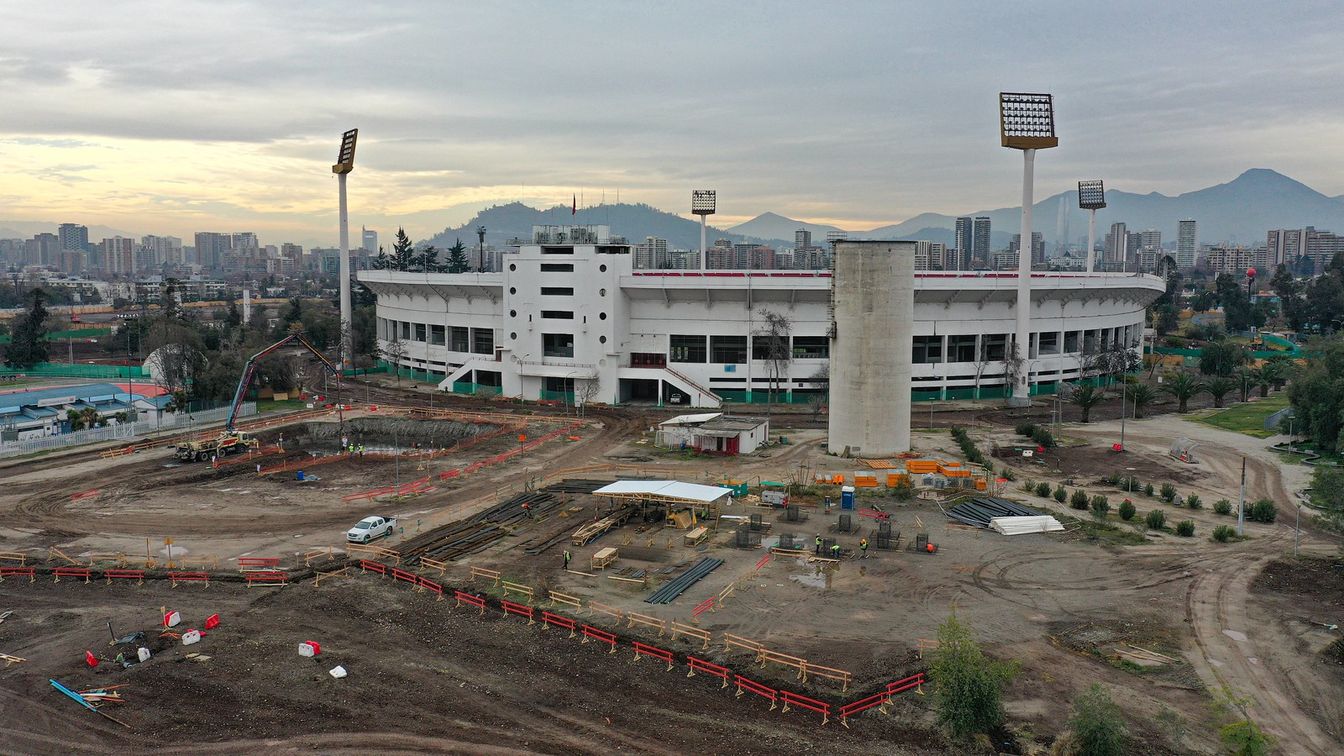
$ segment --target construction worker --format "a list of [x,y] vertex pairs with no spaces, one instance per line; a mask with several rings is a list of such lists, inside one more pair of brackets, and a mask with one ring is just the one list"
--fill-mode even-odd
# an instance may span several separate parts
[[530,503],[524,502],[521,506],[524,513],[528,519],[532,519],[532,515]]
[[841,549],[838,543],[836,543],[831,546],[831,555],[833,559],[840,560],[840,551]]
[[361,442],[358,446],[358,453],[361,458],[364,456],[365,449],[365,445]]
[[564,569],[568,570],[571,559],[571,552],[567,549],[563,551],[563,555]]
[[819,533],[815,538],[815,547],[814,554],[819,556],[822,543],[822,539]]
[[866,560],[867,556],[867,550],[869,545],[868,541],[865,536],[865,538],[861,538],[859,545],[861,552],[861,558]]

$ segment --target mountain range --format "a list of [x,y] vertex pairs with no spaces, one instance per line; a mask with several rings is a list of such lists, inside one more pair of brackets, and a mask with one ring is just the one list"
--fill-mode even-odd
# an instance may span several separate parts
[[[1097,241],[1101,242],[1113,222],[1125,222],[1130,232],[1152,229],[1161,231],[1165,242],[1174,242],[1179,219],[1197,219],[1199,243],[1228,242],[1251,245],[1263,242],[1268,229],[1314,227],[1344,233],[1344,195],[1330,197],[1271,169],[1249,169],[1232,181],[1173,196],[1107,190],[1107,207],[1097,212]],[[450,246],[457,237],[469,245],[475,242],[477,225],[487,226],[487,242],[498,244],[514,238],[528,238],[533,224],[606,224],[633,243],[651,235],[667,239],[671,248],[697,249],[699,245],[699,223],[646,205],[615,204],[580,209],[574,216],[567,205],[541,210],[516,203],[491,207],[460,227],[447,229],[428,240],[439,247]],[[768,211],[744,223],[722,229],[710,226],[708,240],[754,241],[792,248],[796,229],[805,228],[812,232],[814,244],[824,244],[827,232],[845,230],[834,226],[804,222]],[[956,215],[922,213],[902,222],[867,230],[845,229],[851,238],[918,239],[952,244]],[[1057,240],[1060,202],[1064,203],[1070,242],[1076,242],[1086,233],[1087,215],[1077,207],[1077,190],[1069,190],[1046,197],[1034,205],[1034,227],[1050,244]],[[962,216],[988,216],[991,220],[993,246],[1004,247],[1020,225],[1019,207],[966,211]]]

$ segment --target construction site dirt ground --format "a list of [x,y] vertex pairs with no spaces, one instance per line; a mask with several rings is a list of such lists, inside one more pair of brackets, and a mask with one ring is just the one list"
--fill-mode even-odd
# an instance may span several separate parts
[[[1216,748],[1218,726],[1239,717],[1236,704],[1215,714],[1214,699],[1245,699],[1244,711],[1292,753],[1337,753],[1342,724],[1325,700],[1338,697],[1340,679],[1324,661],[1328,645],[1287,636],[1272,618],[1278,589],[1249,589],[1261,569],[1293,551],[1290,493],[1308,485],[1309,468],[1282,464],[1261,440],[1168,416],[1128,423],[1124,455],[1108,451],[1119,430],[1116,421],[1060,427],[1075,464],[1011,462],[1018,475],[1108,495],[1120,539],[1094,538],[1059,504],[1012,488],[1005,495],[1061,515],[1070,532],[1012,537],[949,526],[936,504],[860,494],[860,508],[876,502],[891,512],[902,548],[844,560],[833,572],[783,556],[754,567],[778,534],[833,537],[854,552],[861,534],[831,534],[838,515],[810,506],[808,522],[782,523],[782,514],[736,501],[727,514],[763,513],[772,526],[757,549],[735,549],[726,526],[698,550],[682,545],[682,531],[629,524],[572,553],[577,572],[600,547],[627,548],[613,568],[664,569],[710,555],[726,562],[669,606],[643,603],[662,578],[644,586],[563,571],[560,545],[531,557],[517,546],[543,532],[572,529],[591,518],[592,496],[567,495],[581,511],[533,524],[448,568],[445,584],[468,585],[468,566],[489,566],[538,589],[552,588],[664,619],[689,620],[692,606],[735,583],[723,607],[700,618],[704,629],[746,636],[775,650],[853,672],[859,691],[923,666],[915,650],[955,610],[992,654],[1021,663],[1005,697],[1019,747],[1047,744],[1066,727],[1070,701],[1094,681],[1103,684],[1124,709],[1145,752],[1208,752]],[[0,651],[31,659],[0,673],[0,695],[46,709],[51,726],[82,714],[44,689],[46,678],[78,673],[83,648],[107,636],[102,621],[123,608],[148,623],[171,597],[200,617],[209,608],[238,618],[200,646],[212,662],[165,665],[136,684],[134,710],[162,718],[131,735],[91,714],[98,737],[145,737],[144,741],[67,740],[96,751],[101,743],[216,743],[216,751],[248,751],[250,720],[291,747],[336,750],[353,742],[329,732],[364,733],[350,721],[372,721],[385,750],[443,748],[481,752],[489,743],[461,724],[476,716],[501,725],[495,745],[510,750],[771,752],[826,748],[840,752],[884,750],[957,750],[933,734],[928,699],[900,698],[891,721],[866,717],[848,733],[797,711],[783,716],[696,679],[620,657],[618,680],[589,645],[499,619],[480,619],[362,577],[349,583],[247,591],[237,587],[180,589],[0,583],[0,610],[17,610],[0,628]],[[692,457],[652,449],[644,433],[658,415],[612,411],[592,415],[573,440],[548,443],[527,457],[485,469],[400,502],[344,504],[339,492],[258,479],[253,469],[171,471],[160,458],[95,460],[29,473],[11,469],[14,488],[0,491],[0,549],[112,551],[149,538],[158,553],[165,535],[195,553],[276,555],[291,563],[305,549],[336,544],[359,516],[382,510],[424,530],[476,512],[556,471],[573,469],[578,479],[640,474],[698,482],[810,479],[816,472],[852,473],[857,463],[825,456],[818,429],[774,425],[794,443],[740,459]],[[1134,494],[1141,515],[1152,507],[1197,524],[1195,539],[1155,532],[1139,537],[1113,513],[1127,492],[1097,484],[1097,478],[1131,468],[1140,479],[1199,493],[1206,506],[1194,512]],[[1237,499],[1242,455],[1248,459],[1247,496],[1281,502],[1276,524],[1247,524],[1248,540],[1227,545],[1208,540],[1213,526],[1235,521],[1210,510],[1217,498]],[[352,676],[338,682],[305,667],[300,684],[280,672],[298,663],[293,626],[338,649]],[[391,484],[386,463],[353,461],[314,469],[347,492]],[[70,509],[68,494],[121,480],[154,491],[155,511],[136,513],[134,495]],[[745,655],[725,657],[718,657],[798,691],[843,702],[851,697],[827,681],[793,682],[785,669],[753,667]],[[229,716],[217,722],[192,716],[170,689],[190,690],[207,680]],[[919,453],[953,460],[962,456],[945,429],[913,434]],[[1173,658],[1172,663],[1138,669],[1115,654],[1132,646]],[[1003,423],[982,422],[970,429],[982,449],[1015,434]],[[1182,465],[1166,455],[1173,438],[1198,440],[1199,465]],[[262,496],[305,496],[300,506],[283,509],[247,500],[260,485],[275,486]],[[1302,550],[1319,555],[1335,553],[1335,538],[1306,529]],[[275,644],[226,653],[210,646],[249,626],[247,643]],[[939,548],[933,555],[903,549],[921,524]],[[327,724],[319,729],[281,716],[305,704]],[[304,696],[315,690],[337,698],[354,689],[365,710]],[[499,691],[497,699],[457,696],[474,685]],[[41,622],[37,634],[13,634],[19,622]],[[462,679],[417,670],[446,664]],[[554,701],[529,694],[529,673]],[[196,695],[196,709],[216,709],[209,696]],[[683,741],[695,727],[714,737]],[[14,729],[7,702],[0,720]],[[859,519],[871,541],[874,521]],[[800,498],[816,504],[821,490]],[[419,621],[442,629],[416,631]]]

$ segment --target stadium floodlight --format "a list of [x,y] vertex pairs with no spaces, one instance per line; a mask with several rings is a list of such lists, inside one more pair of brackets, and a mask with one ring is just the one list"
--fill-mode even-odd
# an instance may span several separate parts
[[1001,146],[1017,149],[1032,149],[1051,148],[1057,146],[1058,140],[1055,130],[1052,94],[1017,93],[1002,92],[1000,96]]
[[700,259],[700,270],[707,270],[707,251],[706,246],[707,216],[716,212],[716,190],[692,190],[691,202],[693,214],[700,216],[701,220]]
[[352,367],[352,310],[351,305],[350,262],[347,197],[347,176],[353,169],[358,129],[351,129],[343,133],[337,161],[332,167],[332,171],[338,177],[339,209],[339,293],[340,315],[340,364],[343,370]]
[[1106,208],[1103,180],[1085,180],[1078,182],[1078,200],[1080,208],[1092,210]]
[[1055,130],[1052,95],[1040,93],[999,92],[1001,139],[1002,146],[1023,151],[1024,162],[1017,298],[1015,354],[1020,367],[1016,372],[1010,406],[1029,406],[1030,365],[1029,360],[1031,287],[1032,219],[1034,160],[1036,150],[1057,147],[1058,140]]
[[358,129],[351,129],[343,133],[337,163],[332,166],[332,172],[336,174],[349,174],[353,169]]
[[1095,263],[1095,223],[1096,211],[1106,207],[1103,180],[1084,180],[1078,182],[1078,196],[1079,208],[1089,210],[1089,222],[1086,253],[1086,272],[1093,272]]

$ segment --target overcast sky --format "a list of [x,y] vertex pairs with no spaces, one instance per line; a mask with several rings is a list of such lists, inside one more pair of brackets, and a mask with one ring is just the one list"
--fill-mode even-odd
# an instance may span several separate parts
[[1067,189],[1079,178],[1104,177],[1109,188],[1175,194],[1230,180],[1248,167],[1272,167],[1331,195],[1344,193],[1344,60],[1340,45],[1344,2],[1015,2],[862,3],[516,2],[7,2],[0,36],[0,219],[104,224],[139,234],[254,230],[266,244],[295,239],[334,243],[336,182],[329,170],[343,129],[361,128],[356,170],[350,179],[351,221],[387,232],[402,223],[415,239],[467,220],[478,208],[519,199],[533,205],[567,204],[575,191],[595,205],[603,193],[685,214],[693,187],[717,188],[722,227],[767,210],[859,231],[929,211],[955,213],[1019,203],[1021,158],[998,145],[996,97],[999,90],[1054,92],[1061,145],[1037,158],[1037,197]]

